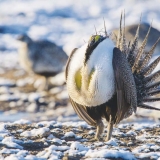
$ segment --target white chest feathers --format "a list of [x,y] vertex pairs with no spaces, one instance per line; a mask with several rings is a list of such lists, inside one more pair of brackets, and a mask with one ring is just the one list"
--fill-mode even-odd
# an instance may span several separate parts
[[87,106],[95,106],[100,105],[106,102],[110,99],[111,99],[115,91],[114,73],[112,64],[113,52],[114,45],[112,41],[111,40],[107,38],[100,43],[99,44],[93,51],[90,56],[89,59],[85,65],[84,64],[85,55],[87,44],[86,44],[77,50],[73,55],[70,61],[68,70],[67,83],[67,87],[69,95],[76,103]]

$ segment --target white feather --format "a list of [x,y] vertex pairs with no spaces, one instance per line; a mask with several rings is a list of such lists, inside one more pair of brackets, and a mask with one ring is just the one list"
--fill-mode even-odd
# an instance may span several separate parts
[[[112,64],[113,52],[113,48],[115,47],[112,41],[108,38],[104,40],[93,50],[93,51],[86,65],[84,65],[84,61],[86,49],[88,44],[86,44],[77,50],[72,57],[72,58],[69,65],[68,71],[67,86],[68,92],[70,96],[76,103],[87,106],[95,106],[100,105],[106,102],[110,99],[111,99],[115,91],[114,73]],[[76,72],[80,69],[81,69],[82,81],[82,85],[80,90],[78,90],[75,81],[75,76]],[[94,69],[94,71],[91,79],[89,85],[88,84],[88,78],[93,69]]]

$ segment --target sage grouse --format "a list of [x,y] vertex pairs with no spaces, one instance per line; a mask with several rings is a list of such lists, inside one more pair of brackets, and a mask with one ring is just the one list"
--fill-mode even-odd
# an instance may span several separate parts
[[43,89],[48,89],[48,79],[50,76],[54,76],[63,70],[63,68],[65,65],[67,61],[68,56],[66,54],[62,49],[55,44],[46,40],[33,41],[29,36],[25,35],[22,35],[18,37],[18,40],[22,42],[21,43],[19,50],[19,55],[20,63],[25,70],[30,73],[31,72],[35,73],[36,74],[44,76],[45,80],[44,86],[40,87]]
[[[105,30],[105,35],[98,35],[98,34],[91,36],[90,40],[80,48],[75,48],[72,52],[68,60],[66,67],[66,80],[67,88],[69,95],[71,103],[75,111],[81,119],[85,120],[88,124],[97,127],[95,138],[99,140],[104,128],[102,118],[106,119],[108,123],[108,128],[106,142],[110,139],[112,135],[113,125],[118,123],[125,118],[129,117],[134,111],[136,113],[137,107],[149,109],[160,110],[149,105],[145,104],[146,102],[159,101],[159,98],[152,97],[160,93],[160,91],[157,87],[160,86],[160,81],[155,82],[160,75],[160,71],[153,73],[152,72],[159,62],[160,60],[160,56],[152,62],[150,64],[151,57],[158,42],[160,38],[154,43],[149,52],[144,52],[147,41],[149,34],[150,29],[149,29],[145,38],[140,47],[138,49],[138,43],[139,31],[140,23],[137,29],[135,37],[132,43],[126,44],[125,35],[125,24],[122,28],[122,14],[121,16],[120,23],[119,36],[117,39],[117,44],[115,45]],[[105,21],[104,24],[105,27]]]

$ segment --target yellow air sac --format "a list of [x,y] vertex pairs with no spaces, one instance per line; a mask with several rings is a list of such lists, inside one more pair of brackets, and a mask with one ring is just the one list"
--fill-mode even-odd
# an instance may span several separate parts
[[78,70],[75,75],[75,82],[78,89],[80,90],[82,83],[82,78],[80,70]]

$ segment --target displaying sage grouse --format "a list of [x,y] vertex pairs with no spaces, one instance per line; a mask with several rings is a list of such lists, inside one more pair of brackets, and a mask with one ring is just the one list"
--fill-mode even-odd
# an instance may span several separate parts
[[33,41],[29,36],[25,35],[22,35],[18,37],[18,40],[22,42],[21,43],[19,50],[19,57],[20,63],[25,70],[30,73],[31,72],[35,73],[36,74],[44,76],[45,80],[44,86],[41,86],[42,89],[48,89],[48,78],[57,74],[62,71],[67,61],[68,57],[64,51],[59,47],[55,44],[46,40]]
[[66,78],[67,88],[72,106],[81,119],[85,120],[88,124],[97,127],[95,138],[99,139],[104,127],[102,120],[102,117],[106,119],[108,123],[108,129],[106,141],[108,141],[111,137],[114,124],[118,124],[122,120],[130,116],[134,111],[135,113],[138,107],[142,108],[160,110],[144,103],[146,102],[159,101],[159,98],[152,97],[160,93],[160,91],[158,88],[160,81],[155,82],[160,75],[160,71],[153,73],[152,72],[159,62],[160,61],[160,57],[159,57],[150,63],[150,59],[159,40],[159,38],[151,48],[149,52],[144,52],[148,37],[150,28],[144,40],[139,48],[138,47],[139,25],[134,39],[132,43],[126,44],[125,35],[125,27],[126,26],[122,27],[122,17],[121,15],[119,37],[117,38],[117,42],[116,47],[110,37],[106,32],[105,28],[105,35],[98,35],[98,34],[91,36],[89,42],[79,48],[74,49],[69,57],[68,62],[66,68]]

